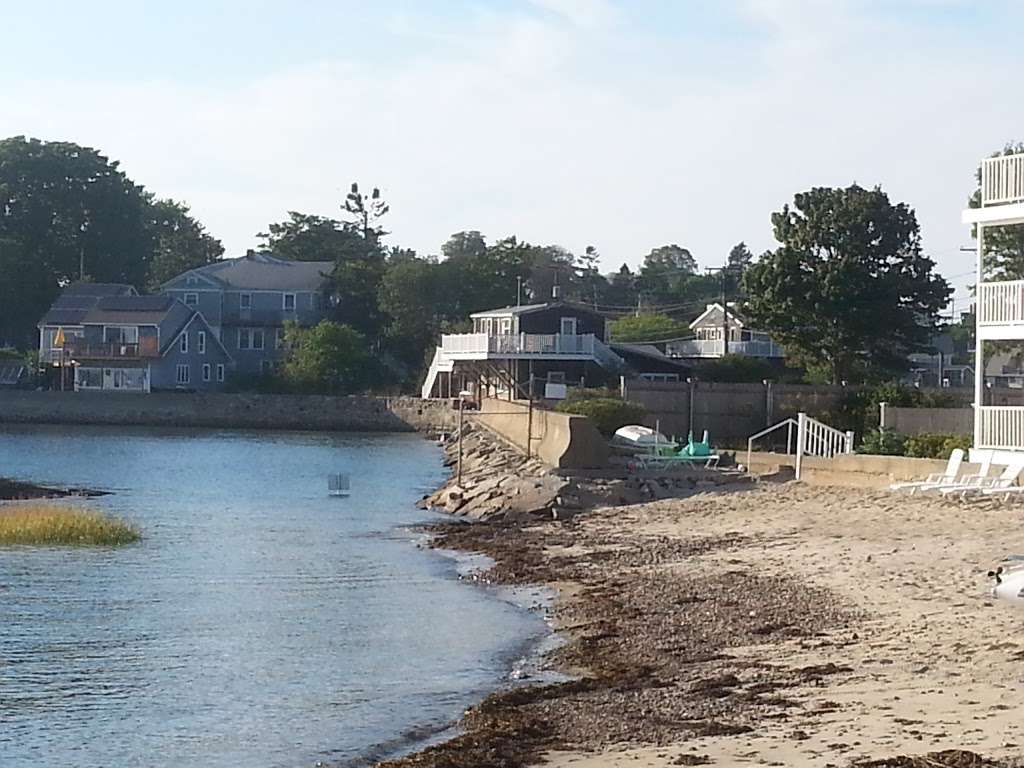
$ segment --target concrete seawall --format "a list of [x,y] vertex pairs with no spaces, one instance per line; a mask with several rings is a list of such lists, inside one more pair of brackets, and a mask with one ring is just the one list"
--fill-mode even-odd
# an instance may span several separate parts
[[0,424],[25,423],[199,427],[215,428],[393,432],[412,431],[451,431],[457,423],[457,409],[450,400],[421,400],[417,398],[399,397],[283,395],[205,393],[173,393],[131,394],[111,392],[37,392],[0,390]]

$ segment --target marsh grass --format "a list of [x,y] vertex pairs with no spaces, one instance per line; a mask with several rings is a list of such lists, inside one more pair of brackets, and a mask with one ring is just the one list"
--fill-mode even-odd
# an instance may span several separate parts
[[133,543],[141,538],[140,532],[134,525],[96,511],[49,504],[16,504],[12,505],[0,505],[0,545],[73,546],[115,546]]

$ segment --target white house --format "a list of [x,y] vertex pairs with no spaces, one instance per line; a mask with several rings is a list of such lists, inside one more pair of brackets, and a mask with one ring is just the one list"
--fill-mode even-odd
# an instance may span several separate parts
[[996,227],[1024,224],[1024,153],[983,159],[981,170],[981,199],[979,207],[965,210],[962,215],[962,223],[976,226],[976,322],[974,447],[1006,452],[1000,457],[1005,461],[1011,460],[1016,452],[1024,451],[1024,406],[994,406],[985,404],[985,345],[996,341],[1024,341],[1024,280],[998,281],[986,278],[983,261],[985,233]]
[[[711,303],[689,326],[695,338],[667,343],[666,350],[670,356],[685,358],[718,358],[727,354],[763,358],[784,358],[784,350],[770,338],[767,333],[751,329],[730,302],[727,317],[721,303]],[[724,333],[726,320],[728,320],[728,334]]]

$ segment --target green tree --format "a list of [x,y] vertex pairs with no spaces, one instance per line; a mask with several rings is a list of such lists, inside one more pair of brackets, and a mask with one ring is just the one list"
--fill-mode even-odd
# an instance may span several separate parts
[[770,333],[805,364],[828,365],[833,383],[904,369],[908,352],[925,349],[939,322],[938,313],[946,304],[952,289],[942,277],[933,272],[934,262],[922,253],[916,214],[905,204],[892,205],[882,189],[867,190],[855,185],[845,189],[817,188],[795,196],[793,208],[788,205],[772,216],[775,238],[782,245],[749,268],[744,277],[747,313],[754,324]]
[[627,264],[622,264],[619,270],[607,276],[608,287],[605,293],[604,300],[610,306],[621,308],[636,307],[638,297],[637,278]]
[[147,213],[147,222],[153,234],[154,242],[154,251],[149,262],[146,286],[151,290],[158,290],[163,283],[177,275],[194,268],[215,262],[223,256],[224,248],[220,241],[207,233],[203,225],[193,218],[187,205],[170,199],[160,200],[151,200]]
[[672,244],[656,248],[646,255],[640,270],[637,286],[647,299],[657,302],[678,298],[680,290],[697,271],[697,263],[689,250],[678,245]]
[[284,338],[286,357],[283,376],[288,386],[296,391],[332,394],[346,394],[361,391],[369,382],[368,370],[371,359],[365,337],[350,327],[325,320],[311,328],[303,328],[293,322],[286,323]]
[[286,221],[270,224],[267,232],[256,235],[263,241],[263,248],[276,257],[301,261],[335,261],[365,257],[365,242],[358,232],[346,227],[340,220],[290,211]]
[[126,177],[117,164],[95,150],[67,142],[45,142],[18,136],[0,141],[0,239],[7,242],[5,259],[18,261],[3,271],[4,289],[14,295],[32,296],[33,302],[0,333],[13,337],[23,346],[30,344],[36,322],[65,283],[85,275],[97,281],[144,285],[154,246],[154,235],[147,221],[148,200],[142,188]]
[[617,342],[645,342],[666,340],[691,335],[687,324],[677,320],[667,315],[650,313],[619,318],[611,323],[609,329],[613,340]]
[[[984,254],[983,269],[987,278],[998,280],[1014,280],[1024,278],[1024,224],[1002,226],[986,227],[984,231]],[[974,208],[981,207],[981,166],[976,173],[976,189],[969,199],[969,207]],[[990,157],[996,157],[1024,153],[1024,142],[1006,144],[1002,151],[994,153]],[[976,226],[972,231],[973,237],[977,236]]]
[[353,182],[343,204],[343,209],[350,217],[350,221],[346,223],[346,227],[355,231],[368,243],[376,243],[388,233],[384,231],[381,225],[381,219],[390,211],[390,206],[383,200],[379,188],[374,187],[368,197],[360,192],[358,183]]

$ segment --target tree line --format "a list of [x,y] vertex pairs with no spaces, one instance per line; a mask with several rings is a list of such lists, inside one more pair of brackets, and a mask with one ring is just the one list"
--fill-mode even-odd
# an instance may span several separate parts
[[[738,303],[752,325],[773,335],[801,365],[833,381],[879,379],[905,367],[907,353],[926,348],[952,291],[921,247],[920,229],[913,210],[904,203],[893,204],[880,188],[817,188],[801,193],[771,217],[777,248],[756,258],[742,241],[726,254],[715,272],[701,271],[691,251],[673,242],[650,250],[635,270],[624,264],[611,274],[601,274],[599,250],[590,244],[577,253],[557,245],[536,245],[512,236],[492,240],[474,229],[453,234],[436,255],[421,254],[392,242],[386,227],[389,206],[378,189],[352,184],[335,218],[293,211],[258,235],[261,249],[277,257],[331,262],[332,322],[346,330],[290,329],[293,375],[310,389],[330,356],[316,352],[325,346],[357,363],[336,366],[322,375],[322,388],[338,391],[416,383],[441,332],[467,330],[470,313],[512,304],[546,301],[555,295],[622,319],[617,325],[622,340],[653,341],[687,334],[686,323],[723,295]],[[95,150],[68,143],[15,137],[0,141],[0,340],[28,350],[35,345],[35,325],[64,285],[76,279],[130,283],[152,291],[175,274],[221,259],[224,248],[191,214],[185,202],[159,198],[127,177],[116,163]],[[987,265],[994,276],[1024,275],[1024,225],[987,239]],[[1003,151],[1024,150],[1019,144]]]

